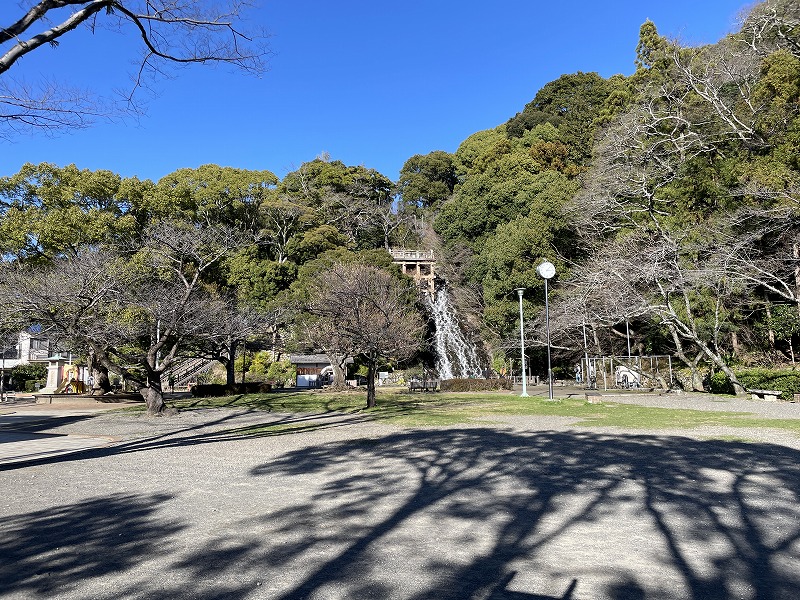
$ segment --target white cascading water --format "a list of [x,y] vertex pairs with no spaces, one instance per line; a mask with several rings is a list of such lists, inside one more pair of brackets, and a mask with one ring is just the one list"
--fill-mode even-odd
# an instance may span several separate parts
[[437,368],[440,379],[444,380],[458,378],[478,378],[483,377],[483,372],[476,348],[463,334],[446,290],[441,288],[436,290],[435,297],[430,299],[429,303],[435,326],[435,340],[437,356]]

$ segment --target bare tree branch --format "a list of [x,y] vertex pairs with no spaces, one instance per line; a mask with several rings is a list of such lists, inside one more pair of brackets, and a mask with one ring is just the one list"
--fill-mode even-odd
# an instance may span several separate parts
[[[0,123],[5,129],[0,136],[10,137],[12,133],[41,129],[52,130],[85,126],[93,118],[113,113],[111,108],[97,109],[109,103],[83,93],[68,92],[57,98],[51,92],[67,85],[44,87],[51,93],[43,95],[17,81],[8,79],[7,73],[25,56],[48,44],[56,46],[65,34],[84,24],[93,30],[101,25],[121,31],[132,26],[142,43],[143,52],[131,91],[126,94],[127,110],[137,111],[137,92],[150,78],[165,74],[166,65],[222,63],[258,76],[266,70],[266,59],[271,54],[265,42],[268,36],[262,31],[249,32],[239,28],[250,2],[244,0],[39,0],[19,20],[4,28],[0,27],[0,77],[5,79],[0,90]],[[30,31],[40,24],[42,28],[26,38]],[[56,22],[51,28],[45,25],[50,22]]]

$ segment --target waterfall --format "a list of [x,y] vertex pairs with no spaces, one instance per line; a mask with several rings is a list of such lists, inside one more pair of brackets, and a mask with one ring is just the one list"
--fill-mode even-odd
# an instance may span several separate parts
[[441,380],[472,377],[479,378],[483,376],[483,369],[479,360],[476,347],[463,334],[446,290],[442,287],[437,290],[434,297],[430,298],[429,305],[435,326],[435,341],[437,356],[437,370]]

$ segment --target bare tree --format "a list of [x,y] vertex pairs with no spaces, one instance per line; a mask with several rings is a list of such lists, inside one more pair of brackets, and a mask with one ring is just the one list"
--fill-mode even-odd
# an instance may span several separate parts
[[367,407],[375,407],[375,377],[379,360],[402,360],[410,357],[420,347],[425,326],[420,314],[412,304],[414,291],[412,287],[383,270],[367,265],[337,263],[321,274],[310,286],[309,311],[320,319],[321,327],[312,334],[320,346],[334,348],[339,355],[361,357],[366,361],[368,369],[367,382]]
[[183,350],[199,343],[220,329],[219,320],[225,316],[206,289],[202,276],[224,257],[248,241],[245,234],[220,226],[205,228],[161,221],[147,228],[129,255],[123,256],[92,248],[85,249],[68,258],[57,259],[43,268],[26,267],[17,263],[6,265],[0,297],[9,312],[17,312],[18,320],[31,324],[41,324],[48,332],[79,347],[88,348],[95,365],[100,365],[136,384],[147,405],[149,415],[164,411],[162,376],[184,358]]
[[756,169],[736,187],[713,191],[746,208],[720,210],[717,204],[701,205],[703,219],[692,224],[693,201],[705,201],[691,190],[674,193],[692,180],[691,165],[712,163],[735,152],[763,153],[775,137],[769,127],[782,128],[799,113],[795,102],[774,103],[759,85],[771,59],[781,65],[787,51],[795,53],[792,40],[800,12],[795,1],[767,0],[750,12],[743,30],[714,45],[683,49],[676,42],[666,47],[669,74],[652,78],[633,103],[599,135],[593,168],[585,174],[583,188],[566,210],[593,258],[574,270],[568,300],[580,306],[576,311],[554,311],[556,322],[568,331],[578,326],[577,320],[609,328],[635,313],[664,329],[674,344],[676,354],[693,372],[693,386],[699,386],[698,365],[704,360],[725,373],[738,393],[744,390],[728,365],[727,351],[736,349],[736,313],[756,292],[796,303],[800,274],[796,256],[798,183],[792,175],[761,176]]
[[[723,372],[733,385],[737,395],[745,391],[726,359],[727,340],[722,335],[732,327],[732,315],[746,289],[729,276],[731,265],[737,258],[723,252],[720,244],[695,241],[690,235],[667,237],[651,231],[639,230],[619,241],[606,243],[595,258],[575,270],[564,286],[571,289],[564,299],[555,301],[552,312],[556,317],[552,322],[557,337],[565,330],[574,330],[586,323],[608,327],[629,319],[644,318],[666,329],[674,344],[677,355],[693,372],[692,381],[702,389],[696,371],[701,357]],[[575,311],[563,310],[561,306],[565,302],[579,306]]]
[[10,79],[7,74],[22,57],[46,45],[57,46],[64,35],[83,25],[91,28],[102,27],[123,31],[129,30],[141,40],[142,54],[126,101],[133,107],[135,93],[153,77],[164,74],[169,65],[224,63],[257,75],[265,70],[265,59],[269,53],[264,41],[267,35],[259,31],[252,32],[241,29],[244,11],[250,3],[246,0],[38,0],[22,3],[23,14],[14,22],[0,28],[0,125],[4,126],[0,135],[10,136],[12,132],[31,128],[48,130],[84,126],[95,116],[107,114],[110,109],[92,93],[71,88],[58,82],[46,81],[32,85],[19,78]]
[[263,203],[260,210],[265,227],[261,230],[261,243],[269,247],[276,261],[282,263],[288,260],[287,248],[292,238],[313,217],[308,207],[294,203],[288,195],[281,195]]
[[740,32],[735,36],[739,42],[744,44],[753,51],[763,56],[778,49],[786,49],[796,56],[800,56],[800,47],[796,34],[797,28],[800,24],[800,8],[794,0],[765,0],[754,5],[748,10],[744,10],[740,16]]
[[353,357],[349,334],[338,327],[336,320],[320,315],[304,314],[301,318],[296,319],[295,333],[302,345],[320,351],[327,356],[331,364],[333,371],[332,389],[341,390],[346,389],[346,365]]
[[16,262],[4,263],[0,299],[7,318],[13,318],[19,329],[33,325],[39,326],[51,339],[63,345],[86,350],[90,358],[90,365],[95,382],[101,392],[111,391],[108,369],[110,363],[108,338],[105,326],[109,302],[118,297],[124,286],[124,272],[117,257],[107,252],[91,250],[76,253],[70,260],[61,258],[44,268],[37,268],[29,264]]
[[216,324],[202,332],[186,347],[181,350],[180,356],[190,358],[204,358],[217,361],[226,368],[226,385],[235,385],[235,360],[238,349],[249,340],[272,337],[281,311],[276,309],[266,313],[240,303],[228,296],[209,300],[203,307],[203,311],[214,316],[209,320]]

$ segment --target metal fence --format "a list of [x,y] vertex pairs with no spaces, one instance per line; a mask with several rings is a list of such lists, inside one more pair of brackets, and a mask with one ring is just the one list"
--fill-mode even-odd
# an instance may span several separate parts
[[620,357],[616,356],[584,357],[575,368],[575,377],[576,383],[585,385],[586,387],[606,390],[613,389],[628,389],[653,388],[670,389],[673,385],[673,378],[671,357],[667,355]]

